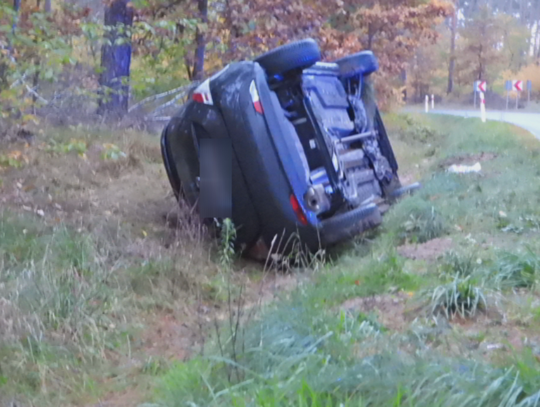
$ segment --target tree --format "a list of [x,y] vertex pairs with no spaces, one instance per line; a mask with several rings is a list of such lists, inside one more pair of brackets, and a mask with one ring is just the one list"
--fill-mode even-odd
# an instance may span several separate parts
[[505,68],[509,69],[514,72],[518,71],[528,63],[528,56],[531,45],[531,31],[515,17],[507,14],[503,14],[496,17],[503,36],[503,47],[502,52],[507,65]]
[[371,3],[363,1],[350,7],[343,9],[337,23],[332,27],[323,29],[323,43],[328,54],[335,58],[364,49],[371,49],[379,57],[380,73],[376,75],[379,98],[382,103],[401,98],[401,92],[396,92],[395,88],[400,83],[394,79],[404,70],[420,45],[435,43],[439,36],[436,29],[439,22],[451,13],[452,7],[451,3],[435,0],[427,1],[414,1],[383,0]]
[[503,31],[501,30],[500,21],[494,14],[489,6],[482,6],[473,19],[466,20],[464,25],[460,31],[463,43],[459,58],[460,62],[460,67],[470,81],[481,80],[489,80],[494,78],[487,73],[500,69],[501,55],[500,49],[503,38]]
[[451,16],[451,23],[450,21],[451,29],[450,48],[450,52],[448,72],[448,79],[447,94],[452,93],[454,86],[454,78],[455,62],[456,54],[455,56],[456,46],[457,24],[458,0],[454,4],[454,9]]
[[206,43],[206,35],[208,19],[208,0],[198,0],[198,8],[200,21],[197,27],[196,34],[196,41],[195,59],[193,69],[191,77],[195,80],[200,80],[204,73],[204,62]]
[[113,0],[106,6],[104,21],[105,28],[104,41],[101,52],[101,67],[102,71],[100,77],[101,93],[99,103],[98,113],[120,116],[126,113],[128,109],[130,68],[132,51],[131,40],[131,29],[133,22],[133,7],[130,0]]

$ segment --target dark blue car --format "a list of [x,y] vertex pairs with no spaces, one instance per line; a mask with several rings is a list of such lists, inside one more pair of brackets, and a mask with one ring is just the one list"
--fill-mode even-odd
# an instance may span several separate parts
[[162,150],[165,166],[175,194],[197,208],[202,218],[231,218],[237,229],[237,243],[248,252],[256,243],[269,251],[275,250],[286,251],[292,246],[275,243],[290,241],[289,236],[296,235],[304,246],[313,251],[348,238],[381,224],[381,216],[395,198],[419,185],[402,187],[397,174],[398,166],[377,107],[371,99],[365,97],[366,77],[378,69],[377,59],[369,50],[329,63],[321,63],[321,53],[315,40],[307,39],[279,47],[251,61],[232,63],[193,90],[189,100],[171,120],[162,133]]

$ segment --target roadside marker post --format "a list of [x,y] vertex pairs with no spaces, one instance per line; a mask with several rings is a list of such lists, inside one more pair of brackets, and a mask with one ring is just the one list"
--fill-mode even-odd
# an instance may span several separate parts
[[508,80],[505,83],[505,88],[507,93],[506,98],[506,110],[508,110],[509,100],[509,93],[512,89],[513,88],[512,81]]
[[474,106],[476,109],[476,94],[482,92],[486,92],[487,86],[487,82],[485,81],[475,81],[474,84]]
[[483,91],[480,91],[480,103],[481,117],[481,121],[485,123],[486,121],[485,101],[485,96]]
[[517,94],[516,99],[516,111],[518,108],[518,103],[520,95],[520,93],[523,89],[523,85],[521,80],[514,80],[513,83],[513,89],[516,90]]
[[432,94],[431,97],[431,108],[433,111],[435,107],[434,102],[434,94]]
[[527,85],[528,99],[528,103],[530,103],[530,95],[532,88],[532,82],[531,80],[527,80]]
[[428,113],[429,111],[429,97],[427,94],[425,97],[425,112]]

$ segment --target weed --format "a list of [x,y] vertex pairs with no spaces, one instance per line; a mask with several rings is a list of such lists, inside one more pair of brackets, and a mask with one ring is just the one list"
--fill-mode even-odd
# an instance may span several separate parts
[[50,140],[48,146],[47,144],[46,151],[53,153],[60,154],[64,154],[72,152],[76,152],[80,156],[84,156],[88,148],[86,141],[78,139],[73,138],[66,142],[57,142],[53,139]]
[[234,258],[235,251],[236,229],[232,221],[228,218],[223,220],[223,222],[218,222],[218,226],[220,229],[220,261],[222,265],[226,267],[230,267]]
[[442,311],[448,319],[458,315],[465,318],[474,316],[478,310],[484,310],[487,305],[486,298],[481,287],[476,286],[469,276],[463,278],[458,275],[449,283],[436,287],[429,292],[431,311],[434,315]]
[[15,168],[22,168],[26,164],[28,164],[29,160],[22,152],[17,150],[18,151],[13,151],[7,154],[0,154],[0,167]]
[[525,287],[532,287],[536,285],[540,276],[540,259],[531,246],[526,246],[524,251],[515,253],[504,252],[500,253],[495,263],[495,267],[492,276],[493,281],[496,286],[501,288],[508,287],[512,288]]
[[415,243],[422,243],[441,236],[447,232],[446,220],[436,208],[427,202],[417,197],[413,197],[405,200],[395,207],[389,215],[384,224],[386,230],[398,236],[401,241],[407,241]]
[[117,145],[110,143],[106,143],[104,144],[103,145],[103,149],[101,153],[101,158],[106,161],[111,160],[115,161],[121,158],[126,158],[127,156]]
[[149,357],[144,363],[141,369],[143,373],[148,374],[153,376],[157,376],[167,371],[168,367],[167,361],[161,358],[157,358]]
[[428,125],[422,123],[417,119],[409,115],[403,115],[403,119],[405,123],[404,129],[402,131],[401,136],[404,140],[408,141],[412,141],[420,143],[433,142],[437,140],[441,137],[440,133]]
[[440,268],[443,276],[456,276],[462,278],[470,277],[478,271],[479,267],[482,263],[482,260],[473,252],[463,253],[459,253],[452,251],[444,255]]

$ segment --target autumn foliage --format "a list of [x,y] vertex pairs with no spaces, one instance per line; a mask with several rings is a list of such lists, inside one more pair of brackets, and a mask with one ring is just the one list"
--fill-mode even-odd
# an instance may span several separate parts
[[[330,61],[348,54],[367,49],[373,50],[379,58],[380,72],[377,76],[379,96],[382,102],[389,101],[395,93],[394,79],[406,66],[411,57],[422,42],[435,42],[438,37],[436,26],[453,11],[452,3],[439,0],[421,1],[411,0],[407,1],[387,0],[369,3],[357,1],[327,0],[322,1],[302,0],[278,0],[270,2],[266,0],[229,0],[224,13],[209,26],[208,39],[209,47],[214,46],[212,54],[216,54],[223,63],[233,60],[249,58],[292,40],[308,37],[313,37],[319,40],[325,59]],[[223,52],[214,52],[221,48]]]
[[[459,90],[464,85],[468,90],[473,77],[485,76],[491,83],[503,71],[518,71],[531,62],[525,54],[529,46],[540,53],[540,36],[537,31],[533,44],[527,36],[538,24],[532,11],[519,20],[495,0],[489,0],[487,6],[474,7],[467,3],[451,0],[145,0],[133,1],[134,20],[123,38],[131,43],[132,53],[129,83],[131,102],[187,84],[197,75],[208,76],[231,61],[248,59],[287,42],[308,37],[317,38],[327,62],[369,48],[379,59],[380,71],[374,75],[379,102],[384,108],[401,98],[401,90],[413,80],[415,93],[434,92],[442,94],[448,80],[448,64],[451,59],[449,31],[450,16],[459,9],[458,37],[455,62],[455,83]],[[0,100],[4,117],[28,117],[29,110],[36,114],[45,104],[48,110],[64,104],[56,101],[67,92],[80,101],[85,98],[86,111],[95,111],[100,92],[98,80],[104,69],[99,62],[104,43],[109,40],[104,22],[96,19],[96,10],[57,2],[52,12],[44,12],[43,2],[24,2],[15,10],[16,2],[1,2],[0,25],[0,44],[2,51],[0,70]],[[99,3],[102,9],[111,2]],[[74,106],[70,101],[64,105]]]

